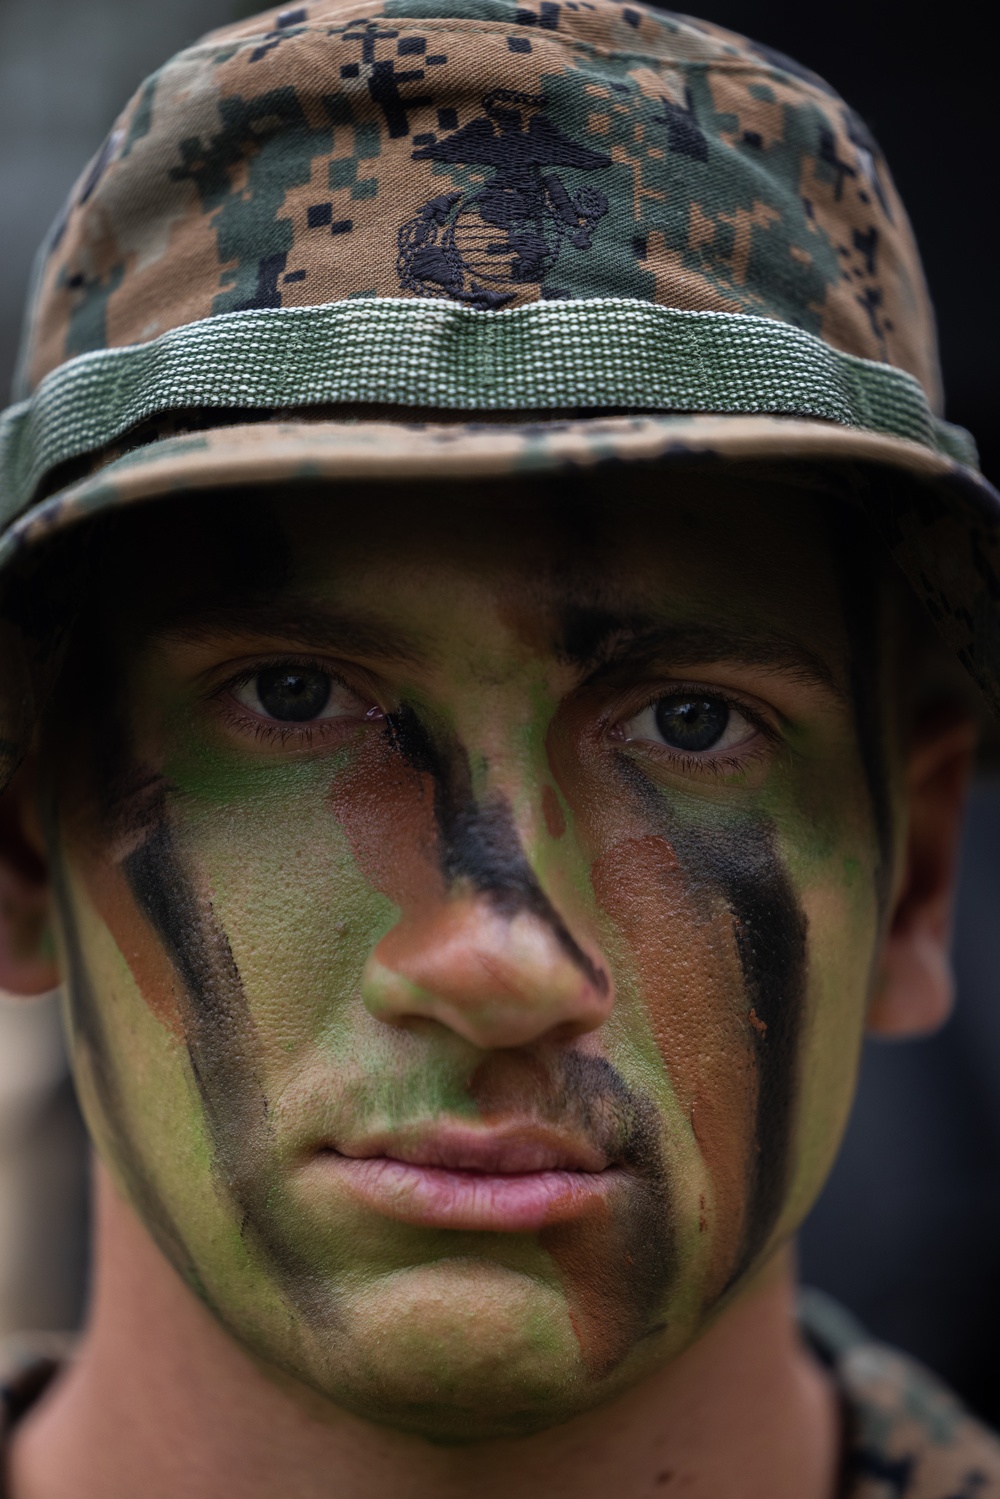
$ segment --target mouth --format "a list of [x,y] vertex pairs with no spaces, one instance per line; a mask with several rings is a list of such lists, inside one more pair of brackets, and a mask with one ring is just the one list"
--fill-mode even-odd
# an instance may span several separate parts
[[357,1200],[380,1215],[415,1226],[471,1231],[525,1233],[601,1211],[609,1193],[624,1174],[593,1144],[546,1127],[516,1126],[496,1129],[437,1125],[433,1129],[375,1136],[365,1140],[322,1145],[313,1155],[313,1169],[335,1178]]

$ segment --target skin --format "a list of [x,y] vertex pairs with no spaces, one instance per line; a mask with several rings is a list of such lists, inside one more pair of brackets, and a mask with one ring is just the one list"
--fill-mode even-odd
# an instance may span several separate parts
[[[714,1368],[723,1423],[735,1348],[755,1339],[772,1393],[805,1407],[815,1482],[788,1491],[823,1494],[832,1482],[832,1416],[789,1333],[787,1242],[820,1188],[844,1127],[865,1019],[887,1031],[917,1030],[941,1019],[949,1001],[944,962],[956,828],[974,735],[961,714],[916,717],[905,692],[906,613],[879,570],[860,571],[852,519],[823,498],[770,485],[690,479],[664,496],[662,480],[635,476],[627,505],[611,481],[576,482],[573,491],[498,484],[473,491],[324,493],[182,503],[116,521],[92,549],[96,579],[80,610],[33,762],[6,803],[28,857],[7,837],[11,951],[23,967],[41,911],[51,910],[78,1089],[110,1179],[103,1218],[112,1243],[136,1231],[180,1293],[239,1356],[330,1433],[390,1428],[419,1452],[522,1450],[661,1391],[645,1419],[663,1423],[682,1398],[670,1371]],[[288,671],[333,683],[319,719],[269,717],[266,683]],[[667,742],[663,704],[706,703],[724,727],[716,743],[691,751]],[[29,1424],[21,1451],[23,1494],[61,1492]],[[756,1464],[763,1492],[782,1493],[779,1453]],[[99,570],[138,556],[126,581],[114,596]],[[445,1468],[429,1466],[427,1492],[444,1492]]]

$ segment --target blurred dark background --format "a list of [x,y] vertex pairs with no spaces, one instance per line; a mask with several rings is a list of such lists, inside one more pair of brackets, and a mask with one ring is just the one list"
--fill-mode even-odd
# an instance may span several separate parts
[[[853,1308],[877,1334],[923,1357],[989,1419],[1000,1425],[1000,870],[1000,784],[984,779],[975,792],[966,835],[955,947],[960,999],[955,1018],[930,1041],[866,1047],[858,1100],[840,1160],[800,1239],[803,1275]],[[887,156],[916,229],[938,313],[949,417],[974,431],[987,475],[1000,480],[994,359],[1000,340],[1000,306],[994,272],[997,248],[997,63],[978,7],[960,0],[942,13],[884,0],[847,0],[825,6],[793,0],[707,0],[699,13],[789,54],[825,77],[867,119]],[[85,160],[98,147],[116,111],[145,74],[200,33],[257,9],[238,0],[0,0],[0,387],[10,380],[32,253]],[[0,1331],[64,1326],[77,1315],[82,1291],[83,1151],[59,1049],[54,1000],[30,1008],[0,1002]]]

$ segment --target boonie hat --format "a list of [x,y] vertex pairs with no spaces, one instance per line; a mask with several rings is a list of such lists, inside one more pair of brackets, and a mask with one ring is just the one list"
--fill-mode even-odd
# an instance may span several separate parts
[[707,23],[617,0],[314,0],[218,31],[177,56],[142,86],[79,181],[39,257],[13,405],[0,421],[0,568],[25,547],[103,508],[175,493],[289,479],[428,479],[588,470],[602,464],[779,463],[841,472],[992,707],[1000,710],[1000,497],[978,472],[973,439],[944,420],[933,316],[910,224],[878,148],[862,122],[825,83],[784,56]]

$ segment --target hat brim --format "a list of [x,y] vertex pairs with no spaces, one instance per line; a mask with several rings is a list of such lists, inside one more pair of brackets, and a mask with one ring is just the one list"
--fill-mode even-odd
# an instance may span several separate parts
[[829,422],[778,417],[674,414],[599,417],[513,423],[497,421],[271,420],[221,426],[154,441],[117,458],[29,507],[0,536],[0,570],[23,551],[82,519],[118,507],[195,491],[305,481],[350,482],[449,481],[585,472],[628,465],[778,464],[813,469],[851,469],[880,481],[859,486],[858,499],[947,640],[981,688],[994,712],[1000,713],[1000,495],[979,472],[917,442]]

